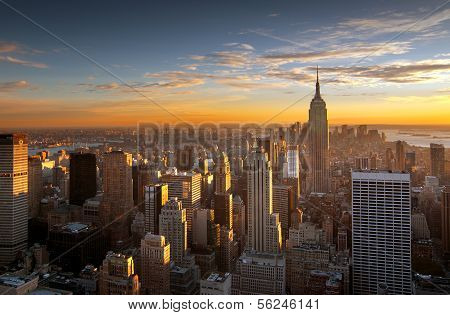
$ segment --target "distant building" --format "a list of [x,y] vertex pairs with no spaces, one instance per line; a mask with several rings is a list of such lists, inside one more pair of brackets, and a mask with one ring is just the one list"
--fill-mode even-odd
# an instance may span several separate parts
[[100,193],[94,197],[86,199],[83,205],[82,216],[82,221],[85,223],[91,223],[95,224],[99,226],[101,225],[100,208],[103,197],[103,194]]
[[278,214],[273,213],[273,203],[272,199],[273,195],[272,186],[272,171],[271,164],[266,155],[261,148],[255,147],[248,160],[247,180],[248,222],[248,240],[247,247],[251,250],[259,252],[276,253],[280,252],[282,239],[281,232],[281,226]]
[[450,186],[446,186],[442,194],[442,210],[441,214],[442,230],[442,243],[443,249],[445,254],[450,254]]
[[431,171],[431,175],[437,177],[442,178],[445,174],[445,149],[444,145],[431,143],[430,145],[430,149]]
[[256,295],[260,294],[267,295],[281,295],[286,293],[285,289],[286,265],[285,257],[283,255],[275,254],[268,254],[252,252],[244,252],[238,260],[236,264],[236,270],[232,276],[232,295]]
[[187,226],[186,209],[182,208],[182,204],[176,197],[169,200],[162,209],[162,211],[159,217],[159,230],[161,235],[163,235],[170,245],[170,255],[171,259],[175,264],[180,265],[183,263],[183,259],[186,253],[187,247]]
[[273,193],[273,212],[278,214],[281,226],[282,235],[282,239],[283,245],[288,238],[289,234],[289,228],[291,225],[291,215],[295,209],[295,194],[294,189],[290,186],[281,184],[281,185],[272,185]]
[[85,200],[96,196],[97,190],[96,175],[97,177],[96,159],[96,155],[91,153],[71,153],[70,156],[70,194],[69,192],[70,203],[76,205],[83,206]]
[[193,269],[184,267],[174,266],[170,272],[170,286],[171,294],[176,295],[192,295],[198,293],[197,287],[197,283]]
[[100,268],[100,280],[99,282],[101,295],[138,295],[140,292],[140,285],[138,276],[135,274],[133,257],[121,254],[117,254],[109,251]]
[[411,218],[412,220],[412,233],[413,239],[417,240],[430,239],[430,230],[429,230],[425,214],[421,213],[414,213]]
[[33,275],[24,277],[11,274],[4,274],[0,276],[0,295],[23,295],[28,294],[37,288],[38,286],[39,277],[37,275]]
[[356,157],[355,160],[355,169],[370,169],[370,161],[368,157]]
[[405,158],[405,147],[406,143],[403,141],[397,141],[396,144],[396,170],[401,171],[405,171],[406,167]]
[[218,237],[220,226],[215,223],[215,211],[211,209],[199,209],[194,211],[193,218],[193,239],[192,248],[205,248],[209,246],[213,246],[214,247],[218,244],[219,236]]
[[106,242],[103,236],[95,226],[76,222],[59,225],[55,225],[49,230],[48,249],[50,256],[50,260],[55,260],[54,263],[62,267],[64,271],[79,272],[82,268],[88,264],[99,265],[101,262],[106,252]]
[[141,293],[153,295],[170,294],[170,244],[166,244],[165,237],[163,236],[147,233],[141,243]]
[[231,272],[234,264],[234,245],[233,230],[228,229],[225,225],[220,228],[220,246],[217,253],[216,260],[219,271],[226,272]]
[[103,196],[100,213],[103,225],[109,224],[114,221],[108,228],[109,240],[112,248],[120,248],[131,241],[128,225],[129,223],[129,214],[133,207],[133,192],[132,169],[132,155],[121,151],[114,151],[103,154]]
[[288,242],[288,246],[286,252],[286,284],[288,292],[295,295],[302,294],[309,294],[307,286],[309,280],[310,272],[313,270],[326,270],[330,260],[330,256],[328,247],[316,244],[303,244],[299,245]]
[[147,186],[144,188],[145,202],[145,208],[144,212],[145,218],[145,231],[157,235],[159,234],[159,216],[161,212],[162,208],[168,200],[169,197],[168,186],[167,184],[156,184],[154,185]]
[[192,218],[194,210],[201,208],[201,198],[202,176],[200,173],[186,172],[177,172],[175,168],[175,171],[171,173],[165,174],[161,177],[161,181],[168,184],[169,198],[177,197],[182,203],[183,208],[186,209],[187,227],[187,234],[188,244],[192,245]]
[[335,272],[326,272],[318,270],[314,270],[310,272],[307,287],[308,285],[308,294],[317,295],[338,295],[343,294],[343,283],[342,274]]
[[232,277],[230,273],[208,273],[200,282],[200,295],[231,295],[231,291]]
[[37,156],[28,158],[28,188],[29,192],[28,196],[29,212],[29,217],[34,218],[38,217],[40,208],[40,202],[43,197],[43,193],[42,164],[40,158]]

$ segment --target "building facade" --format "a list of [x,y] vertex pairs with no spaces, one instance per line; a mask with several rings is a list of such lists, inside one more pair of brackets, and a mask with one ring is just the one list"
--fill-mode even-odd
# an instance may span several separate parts
[[396,173],[385,171],[354,171],[352,175],[352,233],[353,275],[353,293],[358,294],[376,294],[380,285],[386,286],[389,294],[412,294],[411,267],[411,210],[410,175],[406,173]]
[[329,174],[330,170],[329,161],[329,134],[326,103],[322,98],[320,92],[320,87],[318,75],[318,69],[315,95],[311,102],[309,112],[309,156],[310,192],[323,193],[329,193]]
[[27,248],[28,234],[28,140],[25,134],[0,134],[0,266],[8,264],[14,261],[18,253]]
[[164,236],[147,233],[141,241],[141,294],[159,295],[170,294],[170,244],[166,243]]

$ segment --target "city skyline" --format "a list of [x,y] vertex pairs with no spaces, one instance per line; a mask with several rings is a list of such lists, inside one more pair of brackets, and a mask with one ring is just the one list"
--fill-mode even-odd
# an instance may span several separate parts
[[[161,1],[124,8],[120,2],[109,3],[108,7],[95,3],[60,4],[48,0],[49,10],[36,3],[18,1],[10,4],[20,12],[82,53],[83,57],[2,3],[0,8],[1,26],[10,30],[0,38],[0,122],[2,127],[76,127],[133,126],[140,121],[173,122],[185,121],[195,123],[214,121],[284,122],[295,120],[306,121],[308,104],[314,93],[315,69],[319,65],[323,94],[329,105],[329,124],[413,124],[440,125],[447,124],[450,113],[447,79],[450,70],[449,43],[450,8],[439,1],[396,3],[346,2],[345,6],[331,2],[317,4],[288,1],[282,3],[254,2],[224,4],[201,2],[170,7]],[[91,10],[81,10],[87,5]]]
[[[0,35],[0,295],[144,295],[154,300],[156,295],[282,295],[286,298],[258,298],[257,309],[301,310],[320,309],[318,295],[448,295],[450,291],[450,118],[448,79],[450,72],[450,2],[374,2],[316,3],[255,1],[219,3],[198,1],[173,5],[157,1],[133,4],[113,0],[106,5],[97,1],[64,5],[48,0],[48,6],[16,0],[13,4],[0,0],[0,25],[8,24],[8,34]],[[208,300],[207,309],[222,310],[220,302]],[[165,306],[143,301],[151,309],[168,310]]]

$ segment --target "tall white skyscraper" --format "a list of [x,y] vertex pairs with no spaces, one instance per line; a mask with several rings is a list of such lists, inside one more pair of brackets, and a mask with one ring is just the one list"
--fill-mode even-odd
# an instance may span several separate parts
[[389,294],[412,294],[411,269],[411,211],[410,174],[404,173],[394,173],[386,171],[354,171],[352,175],[352,218],[353,288],[354,294],[377,294],[377,288],[386,288]]
[[260,252],[276,253],[280,251],[281,245],[281,226],[278,215],[279,214],[273,213],[272,202],[272,171],[271,164],[267,156],[259,146],[253,150],[248,161],[247,187],[248,199],[248,241],[247,245],[248,249]]
[[329,134],[326,103],[322,98],[320,92],[320,87],[318,75],[318,69],[315,95],[310,104],[309,115],[309,163],[310,191],[318,193],[329,193],[329,174],[330,170],[329,161]]
[[22,134],[0,134],[0,266],[13,262],[18,252],[27,248],[28,230],[28,141],[26,135]]

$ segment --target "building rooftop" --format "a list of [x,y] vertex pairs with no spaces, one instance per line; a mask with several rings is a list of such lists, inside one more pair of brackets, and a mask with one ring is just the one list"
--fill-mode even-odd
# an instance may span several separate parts
[[230,273],[212,273],[208,275],[206,279],[202,279],[209,282],[213,282],[222,283],[226,281],[231,275]]
[[239,260],[243,263],[247,264],[251,264],[265,266],[281,267],[285,265],[285,259],[284,255],[280,254],[262,253],[256,252],[244,251],[244,253],[240,256]]
[[89,230],[90,226],[90,225],[85,224],[78,222],[71,222],[61,227],[61,229],[62,231],[70,233],[78,233]]
[[27,277],[23,277],[14,275],[10,275],[7,274],[0,276],[0,285],[10,287],[17,288],[21,286],[34,279],[35,278]]

